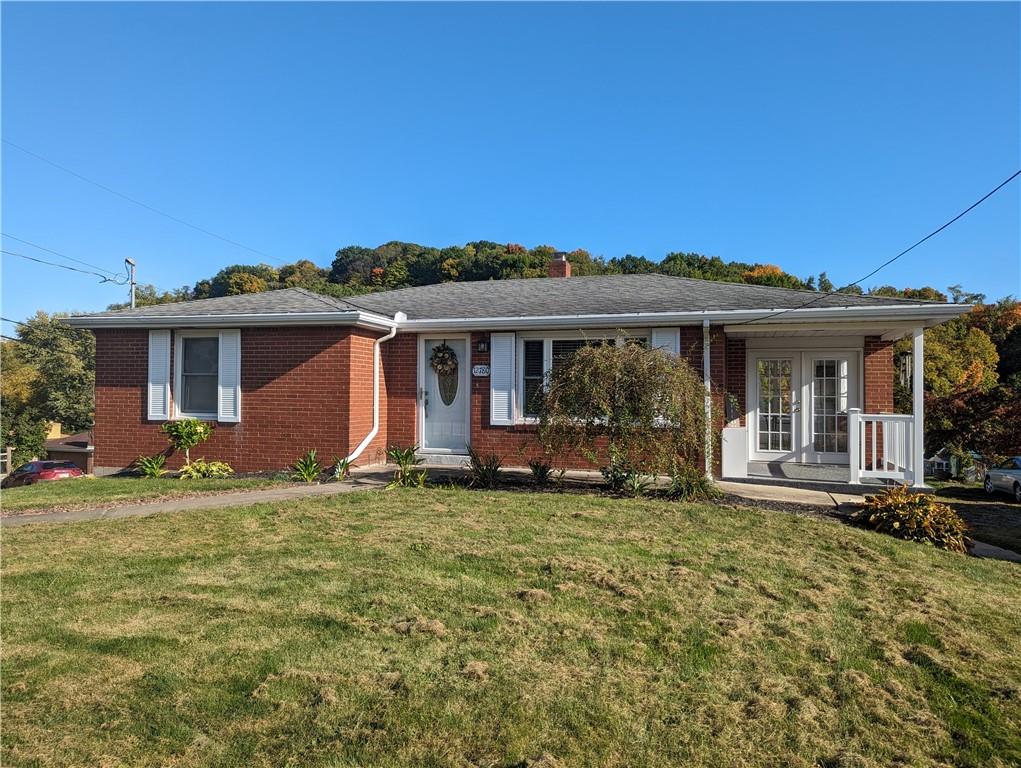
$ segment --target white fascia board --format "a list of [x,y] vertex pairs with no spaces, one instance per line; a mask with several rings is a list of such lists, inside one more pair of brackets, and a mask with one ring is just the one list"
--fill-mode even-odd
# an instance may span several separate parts
[[[400,323],[400,331],[484,330],[503,329],[526,330],[530,329],[658,327],[676,325],[702,325],[705,320],[716,323],[748,323],[743,327],[750,327],[756,320],[769,318],[771,326],[817,320],[836,321],[858,321],[865,320],[899,322],[910,320],[918,322],[929,320],[937,324],[970,311],[973,305],[957,304],[940,305],[870,306],[864,307],[808,308],[785,311],[778,309],[694,311],[651,313],[462,318],[409,320]],[[773,317],[769,316],[782,311],[786,313]]]
[[73,327],[96,329],[101,328],[210,328],[233,327],[348,325],[377,330],[389,330],[395,327],[394,319],[364,311],[350,312],[234,314],[162,316],[80,316],[67,318],[66,322]]

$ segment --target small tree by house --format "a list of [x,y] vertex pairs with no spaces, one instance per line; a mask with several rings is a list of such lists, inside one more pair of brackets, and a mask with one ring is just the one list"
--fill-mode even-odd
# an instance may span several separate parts
[[185,463],[190,465],[190,449],[203,442],[211,436],[213,428],[213,424],[195,419],[181,419],[181,420],[166,422],[161,429],[167,436],[175,450],[183,451],[185,455]]
[[619,343],[584,346],[551,372],[541,393],[539,435],[543,448],[553,457],[577,450],[596,464],[604,451],[609,460],[603,471],[610,485],[620,491],[629,476],[637,474],[695,473],[705,448],[704,384],[686,360],[639,344]]

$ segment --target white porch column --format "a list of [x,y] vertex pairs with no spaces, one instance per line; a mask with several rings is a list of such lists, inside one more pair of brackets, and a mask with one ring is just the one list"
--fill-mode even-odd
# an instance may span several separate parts
[[861,408],[848,408],[848,445],[850,474],[849,479],[850,484],[854,485],[859,483],[861,479],[862,461],[862,449],[860,441],[861,429]]
[[917,487],[925,487],[924,474],[925,451],[924,446],[924,327],[916,327],[913,332],[912,405],[913,420],[912,459],[912,486]]
[[707,318],[703,323],[703,369],[704,389],[705,437],[704,451],[705,455],[705,474],[708,479],[712,480],[712,433],[713,427],[712,420],[710,348],[710,324]]

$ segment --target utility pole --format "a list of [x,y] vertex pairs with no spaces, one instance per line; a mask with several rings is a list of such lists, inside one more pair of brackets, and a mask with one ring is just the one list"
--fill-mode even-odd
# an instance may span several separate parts
[[136,262],[130,258],[125,258],[125,264],[128,265],[129,273],[130,295],[130,307],[134,310],[136,303],[136,285],[135,274]]

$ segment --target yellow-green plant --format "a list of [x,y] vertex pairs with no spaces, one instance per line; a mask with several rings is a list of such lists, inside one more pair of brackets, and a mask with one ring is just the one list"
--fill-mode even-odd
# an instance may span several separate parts
[[319,478],[323,471],[323,466],[317,457],[317,453],[315,449],[311,449],[295,461],[291,468],[291,478],[295,480],[310,483],[316,482]]
[[149,457],[143,455],[138,457],[135,462],[135,466],[143,477],[154,479],[167,475],[168,471],[165,467],[166,456],[162,454],[158,454],[153,456]]
[[424,461],[417,454],[418,447],[416,445],[405,448],[393,446],[387,449],[387,457],[389,462],[397,466],[393,480],[387,485],[387,489],[402,487],[425,487],[427,478],[426,470],[417,468]]
[[866,497],[864,506],[856,518],[867,527],[899,538],[920,542],[958,553],[966,553],[968,527],[952,508],[936,499],[933,495],[909,491],[908,486],[895,486],[875,495]]
[[190,449],[203,442],[211,436],[214,425],[197,419],[190,418],[167,422],[162,425],[161,429],[167,436],[172,445],[176,450],[185,452],[185,464],[190,464]]
[[221,479],[230,477],[235,473],[228,463],[216,461],[208,462],[203,458],[199,458],[194,461],[185,464],[180,471],[179,476],[183,479],[205,479],[212,478]]

